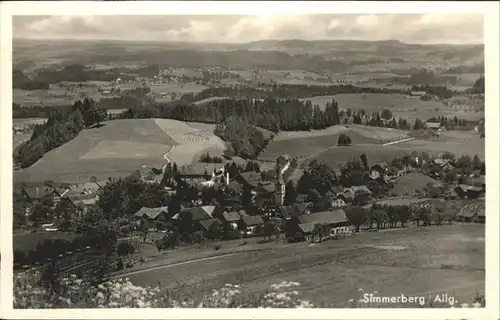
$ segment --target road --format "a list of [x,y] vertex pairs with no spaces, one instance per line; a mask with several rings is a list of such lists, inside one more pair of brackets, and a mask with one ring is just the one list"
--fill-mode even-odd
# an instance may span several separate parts
[[270,285],[284,281],[299,281],[301,285],[298,290],[304,298],[318,304],[341,307],[345,305],[350,298],[357,299],[361,297],[358,289],[362,288],[366,292],[377,291],[384,295],[413,294],[448,293],[460,301],[471,301],[476,292],[484,292],[484,226],[474,225],[447,226],[405,229],[401,231],[359,234],[343,239],[326,241],[312,246],[306,243],[288,244],[276,244],[269,250],[247,252],[173,264],[167,266],[131,272],[127,275],[133,283],[143,285],[161,285],[175,290],[179,294],[183,293],[200,297],[214,289],[218,289],[226,283],[240,284],[246,294],[263,293]]

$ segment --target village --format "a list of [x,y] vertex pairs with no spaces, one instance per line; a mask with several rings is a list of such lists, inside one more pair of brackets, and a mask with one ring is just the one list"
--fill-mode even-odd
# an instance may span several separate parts
[[[248,162],[245,167],[219,159],[214,163],[200,163],[179,169],[170,164],[161,169],[144,166],[131,175],[143,184],[160,185],[165,176],[172,177],[163,189],[171,200],[181,190],[189,194],[176,209],[171,204],[158,207],[142,207],[131,216],[126,216],[112,223],[117,223],[118,236],[117,240],[118,252],[125,250],[116,257],[116,268],[132,268],[148,259],[140,254],[144,245],[156,247],[158,251],[173,250],[181,246],[220,245],[233,239],[263,238],[262,242],[301,242],[317,243],[330,239],[344,238],[362,232],[397,226],[405,227],[405,223],[428,225],[439,225],[444,222],[485,223],[484,195],[485,191],[484,162],[475,162],[468,175],[455,177],[460,183],[447,182],[447,173],[456,172],[456,166],[464,166],[463,159],[453,159],[449,156],[425,159],[415,153],[389,163],[376,163],[360,170],[366,169],[372,189],[391,188],[399,178],[414,174],[423,174],[431,176],[439,181],[423,189],[420,196],[407,197],[403,196],[394,197],[377,194],[364,185],[345,187],[334,185],[326,191],[313,189],[301,194],[296,191],[299,187],[289,179],[297,169],[297,160],[284,155],[277,159],[274,170],[261,173],[257,163]],[[22,189],[21,193],[29,204],[26,209],[27,220],[32,220],[30,216],[40,203],[50,203],[51,214],[44,215],[50,220],[36,222],[30,230],[35,233],[76,232],[90,208],[98,203],[100,195],[110,181],[94,181],[77,185],[27,187]],[[63,249],[74,246],[68,243],[60,248],[52,247],[52,258],[57,251],[59,259],[71,261],[72,252],[83,248]],[[73,217],[63,217],[60,212],[66,209],[72,206]],[[440,130],[431,124],[429,128],[438,134]],[[366,156],[361,155],[361,164],[366,165]],[[204,160],[212,158],[207,154]],[[456,206],[449,206],[455,200]]]

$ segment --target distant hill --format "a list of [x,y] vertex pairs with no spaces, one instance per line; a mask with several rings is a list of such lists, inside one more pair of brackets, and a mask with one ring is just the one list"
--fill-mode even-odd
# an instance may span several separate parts
[[433,64],[445,64],[450,67],[484,65],[484,45],[459,45],[439,44],[435,45],[409,44],[394,40],[384,41],[334,40],[307,41],[298,39],[284,40],[264,40],[245,43],[234,43],[230,44],[216,43],[112,41],[102,40],[97,41],[43,40],[13,39],[13,63],[20,68],[45,61],[71,61],[75,63],[97,64],[120,63],[146,63],[179,68],[198,68],[219,66],[229,69],[251,69],[255,68],[285,70],[298,69],[319,72],[344,72],[350,70],[351,61],[361,65],[373,65],[379,68],[390,68],[397,63],[399,68],[408,69],[412,66],[428,66],[431,60]]

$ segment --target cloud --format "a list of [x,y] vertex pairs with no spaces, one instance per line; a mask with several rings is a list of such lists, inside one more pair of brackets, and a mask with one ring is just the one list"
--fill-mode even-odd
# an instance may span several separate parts
[[244,16],[152,16],[148,15],[134,16],[13,16],[14,37],[31,38],[65,38],[98,39],[141,40],[218,42],[243,42],[267,39],[293,39],[316,40],[323,39],[398,40],[406,42],[435,43],[483,43],[483,19],[482,15],[444,14],[379,14],[359,15],[346,14],[342,15],[266,15]]

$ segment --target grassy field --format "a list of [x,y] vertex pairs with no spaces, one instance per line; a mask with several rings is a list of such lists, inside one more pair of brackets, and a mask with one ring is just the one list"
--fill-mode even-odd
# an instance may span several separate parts
[[[339,307],[348,305],[348,298],[358,299],[362,297],[361,288],[366,292],[378,291],[380,295],[423,295],[447,293],[460,301],[471,301],[476,292],[484,293],[485,278],[484,267],[484,225],[454,225],[449,226],[401,229],[375,233],[362,233],[344,239],[332,240],[313,245],[305,243],[288,244],[280,243],[256,244],[252,238],[245,246],[238,246],[238,241],[231,243],[223,242],[217,258],[206,258],[216,254],[213,248],[196,248],[187,253],[182,251],[170,253],[151,262],[149,266],[155,269],[131,270],[122,275],[138,285],[160,285],[164,288],[171,288],[182,294],[199,297],[227,283],[239,284],[244,292],[250,294],[264,291],[269,285],[283,281],[298,281],[301,285],[297,289],[304,298],[316,304]],[[181,263],[189,259],[205,258],[204,260]],[[200,274],[200,263],[204,272]]]
[[201,124],[189,124],[179,121],[163,119],[135,119],[133,120],[115,120],[103,123],[103,127],[83,130],[76,138],[60,147],[49,152],[31,167],[14,172],[14,180],[29,182],[51,180],[62,182],[84,182],[89,181],[90,177],[95,176],[100,180],[105,180],[109,177],[118,177],[129,174],[144,165],[160,167],[168,163],[164,156],[169,152],[168,158],[179,165],[190,164],[197,155],[207,149],[223,149],[224,143],[218,138],[213,135],[213,126]]
[[437,182],[436,180],[423,174],[419,172],[411,172],[411,173],[398,177],[395,182],[394,187],[391,191],[391,194],[398,196],[416,196],[415,192],[418,188],[418,190],[422,190],[429,183],[433,183]]
[[477,132],[467,131],[448,131],[443,133],[440,137],[429,140],[414,140],[400,143],[392,146],[405,151],[409,153],[413,150],[420,152],[427,152],[431,154],[436,154],[444,152],[450,152],[458,156],[465,155],[473,156],[477,154],[480,159],[485,159],[485,140],[480,138],[480,136]]
[[[443,133],[442,137],[424,140],[417,139],[386,146],[381,146],[380,143],[366,142],[362,141],[357,143],[353,139],[353,145],[349,147],[331,147],[323,145],[324,150],[318,150],[315,154],[312,150],[307,150],[301,154],[328,164],[335,168],[341,168],[343,164],[351,159],[364,153],[367,156],[369,163],[375,163],[383,161],[391,161],[396,157],[403,156],[409,154],[413,151],[421,152],[425,152],[432,156],[437,156],[445,152],[451,152],[457,156],[466,155],[472,156],[477,155],[481,159],[485,159],[485,150],[484,139],[480,139],[479,135],[474,132],[451,131]],[[286,144],[282,141],[278,141],[270,144],[263,154],[268,156],[277,154],[281,151],[286,153]]]
[[349,127],[341,126],[336,126],[321,130],[316,130],[308,132],[280,132],[259,157],[259,160],[266,161],[273,161],[279,156],[286,153],[292,157],[311,157],[326,151],[332,148],[342,153],[344,149],[348,152],[351,147],[336,147],[339,135],[342,134],[347,134],[351,139],[353,146],[361,145],[363,146],[368,145],[377,148],[381,148],[381,144],[388,139],[396,137],[406,138],[406,132],[392,129],[354,125]]

